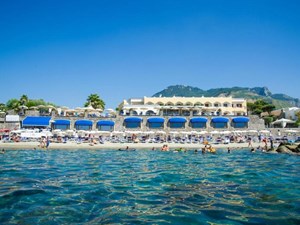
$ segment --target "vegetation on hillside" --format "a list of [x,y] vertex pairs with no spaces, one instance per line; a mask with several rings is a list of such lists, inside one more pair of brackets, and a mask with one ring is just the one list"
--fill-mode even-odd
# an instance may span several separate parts
[[255,101],[261,99],[270,104],[275,105],[276,109],[295,106],[300,108],[300,100],[296,98],[293,98],[284,94],[272,94],[267,87],[258,87],[250,88],[242,87],[222,88],[218,88],[206,90],[206,91],[199,88],[195,87],[180,85],[173,85],[175,86],[170,86],[163,90],[153,95],[153,96],[158,97],[158,96],[167,97],[177,96],[182,97],[199,97],[203,96],[207,97],[230,96],[237,98],[244,98],[250,101]]

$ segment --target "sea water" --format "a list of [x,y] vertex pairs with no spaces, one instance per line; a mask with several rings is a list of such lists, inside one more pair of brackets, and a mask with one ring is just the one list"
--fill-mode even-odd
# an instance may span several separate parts
[[0,156],[0,224],[281,224],[300,224],[300,157],[280,154],[266,154],[258,152],[252,153],[247,150],[232,151],[229,155],[226,150],[218,150],[217,154],[202,154],[191,151],[184,153],[165,152],[146,150],[129,151],[105,150],[52,150],[46,151],[22,150],[20,151],[8,151]]

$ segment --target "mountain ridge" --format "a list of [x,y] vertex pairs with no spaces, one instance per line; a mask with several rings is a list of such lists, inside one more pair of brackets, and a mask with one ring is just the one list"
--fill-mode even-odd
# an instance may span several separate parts
[[165,89],[154,94],[153,97],[171,97],[175,96],[182,97],[217,97],[224,96],[226,97],[231,96],[235,98],[244,98],[248,101],[254,101],[258,99],[262,99],[270,103],[275,105],[276,108],[295,107],[300,107],[300,99],[289,96],[285,94],[279,93],[274,94],[266,87],[255,87],[251,88],[247,87],[237,87],[237,86],[230,88],[214,88],[206,90],[201,89],[197,87],[188,86],[182,85],[172,85],[165,88]]

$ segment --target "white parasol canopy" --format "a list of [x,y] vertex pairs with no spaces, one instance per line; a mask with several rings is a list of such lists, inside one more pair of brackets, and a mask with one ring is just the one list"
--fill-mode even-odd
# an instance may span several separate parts
[[262,133],[266,133],[267,134],[271,132],[267,130],[261,130],[258,132]]
[[272,123],[273,125],[276,124],[280,124],[282,128],[287,127],[285,126],[289,123],[294,123],[296,122],[288,119],[282,118],[278,120],[277,120]]
[[289,133],[298,133],[300,131],[294,130],[284,130],[284,132]]

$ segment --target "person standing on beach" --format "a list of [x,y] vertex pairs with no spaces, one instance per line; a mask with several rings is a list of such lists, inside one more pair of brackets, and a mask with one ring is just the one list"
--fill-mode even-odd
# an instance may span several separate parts
[[252,141],[251,137],[248,137],[248,147],[254,147],[252,145]]
[[43,148],[45,147],[45,144],[44,137],[41,137],[40,143],[40,147]]
[[46,148],[47,150],[50,144],[50,140],[48,136],[47,135],[46,142]]
[[264,147],[266,151],[267,149],[267,138],[265,136],[263,139],[263,142],[265,146]]
[[270,145],[271,149],[274,149],[273,138],[271,135],[270,140]]

